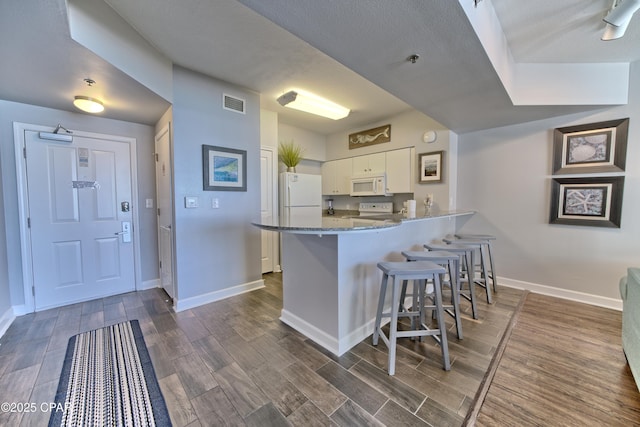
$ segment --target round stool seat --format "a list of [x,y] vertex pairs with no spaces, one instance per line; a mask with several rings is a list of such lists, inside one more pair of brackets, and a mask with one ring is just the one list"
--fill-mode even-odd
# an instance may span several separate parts
[[379,262],[377,265],[384,273],[390,276],[401,276],[405,279],[422,279],[429,275],[438,274],[443,274],[446,272],[444,268],[434,262],[426,261],[421,261],[412,263],[402,262]]

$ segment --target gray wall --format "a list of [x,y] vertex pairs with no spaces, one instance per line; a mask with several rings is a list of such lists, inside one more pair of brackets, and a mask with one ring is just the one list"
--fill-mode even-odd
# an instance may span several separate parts
[[[195,297],[261,279],[260,230],[249,223],[260,218],[260,124],[259,95],[218,80],[175,66],[174,77],[173,125],[176,262],[177,300]],[[203,191],[202,162],[202,144],[247,150],[247,191]],[[222,99],[223,93],[246,100],[246,115],[222,109]],[[199,208],[185,209],[184,196],[193,196],[199,198]],[[219,209],[212,209],[212,198],[219,198]]]
[[[499,276],[520,281],[612,298],[619,299],[618,282],[628,266],[640,266],[640,165],[640,63],[633,63],[631,69],[630,99],[628,105],[604,109],[599,112],[580,114],[460,135],[459,142],[458,208],[478,209],[477,213],[462,229],[466,231],[478,231],[496,234],[499,240],[496,246]],[[616,229],[548,224],[550,207],[553,128],[625,118],[630,118],[621,229]]]
[[0,248],[0,316],[10,293],[11,305],[16,306],[24,304],[24,295],[21,264],[17,185],[13,131],[13,121],[54,127],[60,122],[65,128],[137,138],[138,202],[142,281],[158,279],[157,233],[155,209],[145,209],[145,199],[150,198],[155,200],[155,177],[153,157],[154,145],[153,128],[145,125],[109,119],[0,100],[0,162],[2,185],[2,201],[4,209],[0,209],[0,219],[5,223],[0,232],[7,246]]

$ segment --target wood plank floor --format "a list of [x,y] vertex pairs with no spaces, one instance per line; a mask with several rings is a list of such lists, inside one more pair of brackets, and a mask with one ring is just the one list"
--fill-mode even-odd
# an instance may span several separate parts
[[[464,340],[457,340],[452,319],[447,318],[452,366],[449,372],[442,371],[439,349],[431,339],[421,343],[402,339],[394,378],[386,374],[387,353],[384,344],[372,347],[370,337],[338,359],[278,320],[282,304],[281,274],[264,275],[266,288],[179,313],[172,313],[163,291],[157,289],[126,294],[40,312],[19,317],[0,340],[0,402],[51,402],[55,393],[68,338],[78,333],[131,319],[139,319],[174,426],[245,425],[249,426],[318,425],[461,426],[507,325],[522,295],[521,291],[501,287],[492,306],[479,298],[480,320],[471,320],[467,302],[462,307],[468,312],[463,321]],[[0,425],[46,425],[49,414],[37,410],[33,413],[0,413]],[[543,313],[541,323],[547,329],[558,319]],[[619,332],[611,340],[614,352]],[[612,323],[619,322],[614,313]],[[593,357],[603,355],[600,349]]]
[[535,294],[528,294],[525,301],[476,421],[477,426],[550,426],[640,426],[640,396],[621,348],[621,312]]

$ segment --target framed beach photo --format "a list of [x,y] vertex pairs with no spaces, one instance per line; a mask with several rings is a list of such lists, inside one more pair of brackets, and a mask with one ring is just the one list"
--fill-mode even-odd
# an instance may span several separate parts
[[621,172],[625,170],[627,140],[629,118],[568,127],[554,129],[553,162],[553,174],[571,174],[617,172]]
[[203,165],[203,190],[208,191],[246,191],[246,151],[242,150],[206,145],[202,145]]
[[442,168],[444,151],[439,151],[435,152],[425,153],[420,154],[419,159],[418,172],[419,170],[419,183],[437,183],[442,182],[443,172]]
[[604,227],[620,228],[624,179],[623,175],[612,177],[559,178],[552,179],[551,209],[549,223],[554,224],[561,224]]

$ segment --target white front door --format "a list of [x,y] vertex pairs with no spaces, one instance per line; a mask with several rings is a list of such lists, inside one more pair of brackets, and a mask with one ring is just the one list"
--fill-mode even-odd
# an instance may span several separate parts
[[167,124],[155,137],[156,175],[157,211],[158,238],[160,273],[161,286],[171,298],[175,298],[174,282],[173,277],[173,238],[172,183],[171,155],[170,132],[170,128]]
[[[262,148],[260,157],[261,187],[261,217],[262,221],[270,221],[274,215],[274,154],[273,150],[266,148]],[[262,273],[272,272],[276,270],[277,234],[271,231],[261,230],[261,247]]]
[[38,132],[26,130],[24,136],[25,141],[28,212],[30,226],[31,260],[35,309],[38,310],[135,290],[135,282],[130,145],[126,142],[73,135],[73,142],[58,142],[40,138]]

